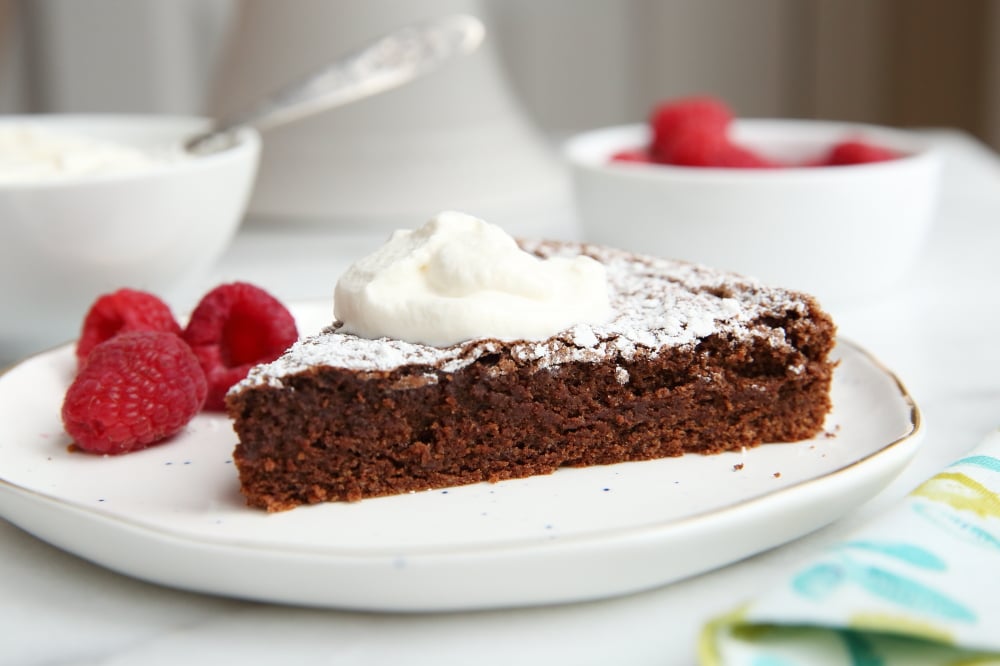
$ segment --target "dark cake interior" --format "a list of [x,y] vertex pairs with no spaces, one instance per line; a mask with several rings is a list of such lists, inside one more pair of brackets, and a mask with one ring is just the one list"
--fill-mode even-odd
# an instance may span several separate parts
[[338,325],[294,345],[279,361],[258,367],[228,394],[228,406],[240,441],[234,455],[248,504],[275,512],[306,503],[347,500],[549,473],[560,467],[616,463],[695,453],[712,453],[770,442],[798,441],[817,435],[831,406],[829,395],[833,366],[828,357],[834,343],[834,324],[811,297],[706,268],[594,246],[559,243],[525,243],[524,248],[541,256],[587,254],[606,264],[614,316],[606,325],[578,325],[543,342],[476,340],[441,349],[393,340],[369,340],[338,332]]

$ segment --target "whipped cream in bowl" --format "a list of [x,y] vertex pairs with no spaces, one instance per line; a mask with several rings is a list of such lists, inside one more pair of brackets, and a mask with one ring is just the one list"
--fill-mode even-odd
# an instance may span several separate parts
[[334,317],[342,324],[341,331],[369,339],[388,338],[437,347],[447,347],[470,339],[491,338],[501,340],[544,340],[577,324],[603,324],[612,316],[605,266],[587,256],[540,258],[521,249],[515,240],[499,227],[461,212],[447,211],[439,214],[418,229],[396,231],[384,246],[353,264],[338,281],[335,291]]
[[27,123],[0,126],[0,183],[24,183],[34,181],[49,181],[62,178],[74,178],[98,175],[119,175],[139,172],[179,158],[177,152],[156,154],[118,142],[104,140],[81,133]]

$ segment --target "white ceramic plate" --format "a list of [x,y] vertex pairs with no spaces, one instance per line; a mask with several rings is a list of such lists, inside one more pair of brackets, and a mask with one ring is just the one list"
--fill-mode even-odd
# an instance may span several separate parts
[[0,515],[47,542],[113,570],[167,586],[257,600],[344,608],[415,611],[483,608],[586,600],[646,589],[714,568],[795,538],[835,520],[876,493],[901,470],[917,449],[919,426],[918,410],[897,379],[857,346],[841,340],[833,390],[834,408],[822,437],[801,443],[766,445],[749,451],[558,471],[554,475],[368,500],[312,506],[271,515],[243,506],[231,453],[236,440],[227,418],[201,415],[175,440],[131,455],[107,458],[69,452],[59,417],[62,396],[75,369],[72,348],[65,347],[31,358],[0,377]]

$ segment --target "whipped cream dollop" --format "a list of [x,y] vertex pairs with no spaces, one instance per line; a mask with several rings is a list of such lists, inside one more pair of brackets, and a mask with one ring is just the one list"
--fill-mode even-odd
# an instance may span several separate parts
[[342,323],[342,331],[366,338],[391,338],[443,348],[469,339],[492,338],[503,340],[544,340],[577,324],[606,322],[611,316],[605,266],[587,256],[540,258],[523,250],[500,228],[465,213],[442,212],[417,230],[397,230],[383,247],[352,265],[336,284],[334,316]]
[[60,129],[50,129],[32,125],[12,125],[0,127],[0,182],[23,182],[55,180],[60,178],[131,173],[151,168],[166,161],[167,156],[153,156],[131,146],[98,139]]

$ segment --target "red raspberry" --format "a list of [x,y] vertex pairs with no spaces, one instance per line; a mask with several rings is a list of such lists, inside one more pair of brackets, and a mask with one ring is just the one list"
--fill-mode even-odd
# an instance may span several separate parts
[[724,147],[717,155],[717,166],[735,168],[773,168],[778,166],[778,165],[766,159],[747,148],[731,143],[727,143]]
[[196,355],[207,378],[209,387],[205,409],[220,411],[224,410],[224,397],[230,387],[247,376],[250,368],[257,364],[274,360],[290,346],[298,336],[294,318],[281,303],[265,291],[251,284],[238,282],[219,286],[205,295],[192,314],[183,336]]
[[668,165],[706,167],[720,166],[720,156],[728,145],[725,134],[716,132],[713,128],[691,125],[686,128],[682,134],[675,137],[668,143],[654,147],[654,153],[657,161]]
[[647,149],[641,148],[629,149],[618,151],[611,156],[611,161],[624,162],[645,163],[649,163],[653,162],[652,157]]
[[701,138],[693,141],[703,142],[708,137],[713,137],[717,140],[723,140],[734,115],[729,108],[718,99],[706,96],[697,96],[675,100],[658,105],[653,111],[650,118],[650,124],[652,131],[652,153],[662,160],[664,155],[676,152],[671,144],[689,136],[695,130]]
[[654,138],[663,137],[668,138],[682,133],[686,127],[695,125],[715,130],[720,133],[725,132],[733,118],[732,112],[727,105],[720,100],[710,96],[693,96],[662,103],[655,107],[651,115],[650,121],[654,134]]
[[733,118],[731,110],[721,101],[712,97],[701,96],[685,98],[664,103],[655,108],[650,119],[653,137],[650,149],[654,162],[682,166],[748,168],[764,168],[778,166],[746,148],[732,143],[728,138],[728,131]]
[[831,150],[828,156],[820,163],[823,165],[834,166],[851,165],[886,161],[899,158],[900,154],[894,151],[857,140],[838,142]]
[[89,354],[94,347],[120,333],[140,330],[162,331],[180,335],[181,329],[167,305],[155,295],[145,292],[125,288],[101,296],[92,304],[85,317],[76,349],[78,367],[82,367]]
[[163,331],[130,331],[121,333],[94,347],[87,361],[67,391],[62,406],[62,419],[66,431],[81,449],[100,454],[119,454],[144,448],[177,433],[200,411],[208,390],[205,377],[195,356],[179,336]]

